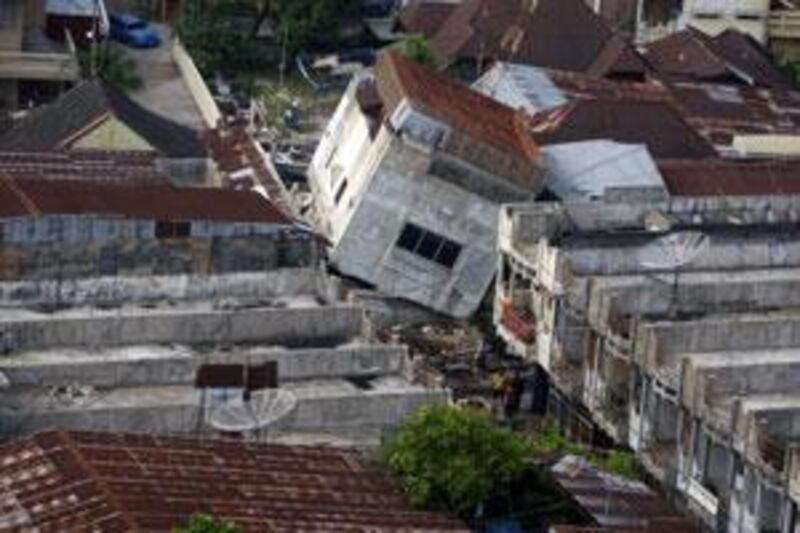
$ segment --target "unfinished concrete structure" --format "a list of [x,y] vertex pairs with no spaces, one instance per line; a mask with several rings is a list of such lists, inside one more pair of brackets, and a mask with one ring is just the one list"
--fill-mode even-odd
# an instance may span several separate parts
[[616,198],[507,206],[501,211],[499,272],[496,285],[495,318],[497,330],[513,351],[538,363],[548,372],[552,382],[548,410],[563,422],[601,432],[637,451],[646,467],[711,526],[727,531],[796,531],[798,500],[788,490],[797,439],[800,324],[799,301],[800,245],[794,228],[800,203],[795,176],[771,181],[745,164],[732,164],[734,171],[704,174],[706,192],[686,186],[688,181],[668,171],[663,176],[671,196],[668,200],[632,201],[621,191]]
[[531,200],[540,189],[539,152],[515,110],[495,102],[390,51],[380,58],[373,78],[356,79],[347,90],[318,147],[309,170],[319,229],[331,242],[331,260],[342,272],[369,282],[388,295],[404,298],[450,315],[465,317],[477,308],[494,274],[497,215],[500,203]]
[[40,302],[53,300],[47,295],[31,295],[21,283],[0,283],[6,308],[0,315],[0,342],[4,356],[0,365],[4,385],[1,392],[0,432],[5,438],[52,428],[92,429],[165,433],[215,433],[208,416],[223,402],[241,397],[243,389],[230,385],[200,385],[199,372],[228,380],[231,365],[257,370],[265,363],[277,365],[277,388],[293,393],[297,406],[276,425],[269,427],[270,433],[346,439],[363,443],[375,442],[383,431],[423,404],[448,401],[448,391],[413,385],[407,377],[410,369],[406,347],[375,342],[362,308],[341,300],[338,286],[320,271],[298,269],[293,272],[157,278],[153,280],[97,279],[78,281],[60,295],[60,310],[41,310]]

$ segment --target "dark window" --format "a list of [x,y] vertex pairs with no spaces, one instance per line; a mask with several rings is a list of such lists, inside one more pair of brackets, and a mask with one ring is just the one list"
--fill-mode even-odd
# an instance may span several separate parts
[[416,250],[417,246],[423,235],[423,230],[412,224],[406,224],[399,238],[397,245],[402,248],[412,252]]
[[338,205],[346,190],[348,185],[348,182],[346,178],[345,178],[339,188],[334,198],[334,202],[337,206]]
[[443,238],[434,234],[426,232],[424,235],[422,240],[416,251],[417,254],[430,260],[434,260],[443,242]]
[[451,268],[454,266],[460,254],[461,246],[454,242],[453,241],[445,240],[437,256],[436,261],[446,267]]
[[157,221],[155,228],[155,234],[156,238],[188,237],[190,233],[191,226],[189,222],[181,222],[177,223],[165,221]]
[[175,237],[190,237],[190,223],[186,222],[181,222],[174,225],[175,231]]
[[397,246],[436,263],[451,269],[456,263],[462,249],[461,245],[455,242],[437,234],[423,229],[413,224],[406,224],[397,242]]

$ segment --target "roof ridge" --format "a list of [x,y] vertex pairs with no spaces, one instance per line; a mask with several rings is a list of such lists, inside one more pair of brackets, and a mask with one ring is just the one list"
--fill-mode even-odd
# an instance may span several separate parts
[[2,174],[3,181],[8,189],[18,198],[20,202],[28,212],[29,215],[36,215],[41,214],[41,211],[33,200],[19,187],[14,178],[5,173]]

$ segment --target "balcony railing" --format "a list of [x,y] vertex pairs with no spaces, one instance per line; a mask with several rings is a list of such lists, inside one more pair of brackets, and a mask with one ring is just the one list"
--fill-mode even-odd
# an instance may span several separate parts
[[510,332],[517,339],[524,342],[529,343],[534,341],[536,337],[536,323],[534,318],[514,308],[512,300],[503,300],[502,305],[501,322],[504,328]]
[[763,461],[774,469],[778,473],[782,473],[784,469],[787,450],[787,444],[783,441],[770,436],[765,432],[759,432],[757,435],[757,441],[760,454]]
[[770,15],[768,23],[768,36],[772,38],[795,39],[800,38],[800,10],[780,10],[778,11],[773,11]]

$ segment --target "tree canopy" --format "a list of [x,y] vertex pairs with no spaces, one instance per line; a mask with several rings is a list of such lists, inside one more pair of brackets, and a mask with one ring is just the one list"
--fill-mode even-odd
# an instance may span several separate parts
[[173,529],[173,533],[240,533],[240,529],[233,523],[215,519],[214,517],[204,514],[197,513],[191,516],[187,526],[177,527]]
[[383,445],[381,459],[393,475],[398,478],[412,503],[418,506],[454,512],[468,518],[480,503],[504,489],[528,467],[527,458],[531,448],[528,440],[494,424],[487,413],[473,409],[444,406],[429,406],[421,409],[404,421]]

